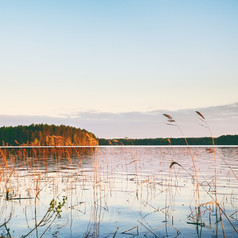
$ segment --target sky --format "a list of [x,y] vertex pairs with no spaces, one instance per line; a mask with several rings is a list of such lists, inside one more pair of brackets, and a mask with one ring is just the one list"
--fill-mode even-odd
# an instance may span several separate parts
[[0,0],[0,126],[37,123],[65,124],[87,129],[102,137],[159,137],[179,136],[175,129],[167,126],[162,114],[168,112],[178,118],[188,136],[204,136],[208,133],[199,127],[193,111],[200,109],[208,120],[215,135],[228,134],[238,134],[238,69],[238,0],[232,0],[179,0],[126,0],[114,1],[104,0],[70,1],[54,0],[50,1]]

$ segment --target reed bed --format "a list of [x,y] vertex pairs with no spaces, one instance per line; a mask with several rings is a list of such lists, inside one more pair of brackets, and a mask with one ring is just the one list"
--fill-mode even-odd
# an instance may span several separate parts
[[[173,148],[170,141],[168,141],[169,148],[115,148],[77,149],[73,148],[61,149],[57,148],[47,149],[6,149],[0,150],[1,161],[0,168],[0,233],[1,237],[95,237],[186,237],[187,234],[199,237],[210,235],[228,237],[237,236],[238,218],[238,195],[236,191],[237,172],[223,156],[222,150],[215,154],[214,148]],[[227,167],[225,176],[220,165]],[[208,165],[202,163],[209,161]]]

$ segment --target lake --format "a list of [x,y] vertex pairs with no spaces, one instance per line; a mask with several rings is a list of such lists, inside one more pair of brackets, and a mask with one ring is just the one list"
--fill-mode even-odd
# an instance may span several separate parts
[[43,149],[2,149],[0,154],[1,158],[0,183],[0,236],[5,237],[130,237],[238,237],[238,147],[190,147],[158,147],[148,146],[130,147],[122,146],[110,147],[80,148],[53,148],[47,151]]

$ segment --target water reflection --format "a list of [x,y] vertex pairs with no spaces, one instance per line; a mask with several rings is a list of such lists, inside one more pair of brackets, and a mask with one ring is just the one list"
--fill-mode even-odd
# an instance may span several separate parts
[[[193,148],[192,153],[195,159],[199,182],[199,202],[196,196],[197,192],[196,179],[194,173],[194,169],[190,154],[187,148],[168,148],[145,147],[127,148],[123,147],[109,148],[90,149],[37,151],[23,150],[1,151],[1,158],[0,223],[0,234],[6,237],[116,237],[220,237],[233,237],[237,236],[238,222],[237,202],[238,198],[237,170],[238,166],[238,148],[216,148],[217,172],[217,180],[214,184],[214,154],[209,152],[206,148]],[[170,169],[171,161],[176,162]]]

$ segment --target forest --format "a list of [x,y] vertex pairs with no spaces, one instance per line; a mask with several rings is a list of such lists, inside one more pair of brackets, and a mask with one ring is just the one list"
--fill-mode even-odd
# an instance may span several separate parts
[[[0,144],[4,146],[15,146],[19,145],[30,146],[63,146],[100,145],[171,145],[186,145],[184,138],[153,138],[137,139],[123,138],[113,139],[97,138],[93,133],[86,131],[88,130],[62,125],[58,126],[54,125],[42,124],[32,124],[28,126],[4,127],[0,127]],[[238,135],[224,135],[213,139],[216,145],[238,145]],[[208,137],[194,138],[187,138],[189,145],[212,145],[212,138]]]
[[[138,139],[121,138],[117,139],[108,139],[102,138],[104,139],[99,139],[99,145],[170,145],[168,144],[175,145],[186,145],[186,142],[184,138],[158,138]],[[238,145],[238,135],[224,135],[213,139],[216,145]],[[212,138],[208,137],[202,137],[200,138],[187,138],[188,144],[191,145],[213,145]]]
[[98,145],[98,140],[94,134],[83,129],[62,125],[58,126],[54,125],[42,124],[33,124],[28,126],[4,127],[0,127],[0,137],[1,145],[9,145],[15,146],[19,145],[36,146],[63,146],[84,145]]

